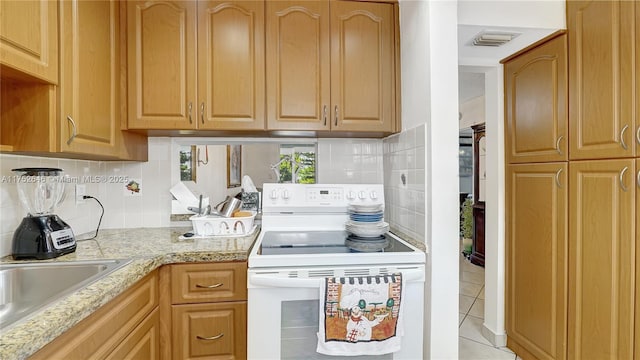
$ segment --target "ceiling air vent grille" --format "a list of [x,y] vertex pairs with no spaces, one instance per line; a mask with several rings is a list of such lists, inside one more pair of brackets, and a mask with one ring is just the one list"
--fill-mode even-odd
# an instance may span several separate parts
[[518,36],[519,34],[514,33],[498,32],[489,32],[485,31],[480,33],[473,38],[472,44],[475,46],[486,46],[497,47],[503,45]]

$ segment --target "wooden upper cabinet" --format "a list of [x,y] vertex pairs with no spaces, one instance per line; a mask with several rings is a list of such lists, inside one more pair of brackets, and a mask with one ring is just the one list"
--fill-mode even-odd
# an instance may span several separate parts
[[60,105],[60,152],[81,153],[115,157],[119,154],[120,116],[119,25],[119,1],[60,1],[60,28],[61,40],[60,45],[61,59],[59,97]]
[[127,1],[128,67],[128,127],[132,129],[195,129],[199,112],[196,95],[196,3],[192,1]]
[[507,167],[506,190],[506,213],[510,214],[506,226],[506,328],[508,336],[508,346],[522,357],[529,353],[531,358],[550,360],[566,359],[567,295],[568,185],[568,166],[566,162],[559,163],[529,164],[511,165]]
[[2,0],[0,4],[0,64],[5,65],[18,71],[43,80],[49,83],[58,83],[58,1],[46,0]]
[[198,65],[199,129],[237,130],[264,129],[265,97],[265,88],[264,1],[198,1]]
[[569,45],[569,97],[570,159],[585,159],[634,157],[636,149],[635,135],[637,122],[633,113],[634,103],[633,95],[634,77],[638,77],[633,63],[633,53],[635,37],[634,26],[634,1],[617,0],[605,1],[567,1]]
[[568,359],[629,359],[633,358],[635,265],[635,203],[636,199],[635,172],[635,159],[619,159],[618,160],[578,161],[570,163],[569,199],[571,211],[569,233],[569,278]]
[[566,35],[560,35],[505,62],[505,102],[506,124],[505,135],[507,163],[567,161],[568,157],[568,144],[569,140],[567,132],[568,125],[567,90],[567,54]]
[[329,1],[266,1],[266,37],[268,46],[266,55],[267,77],[267,127],[272,130],[330,130],[329,111],[331,106],[330,90]]
[[395,56],[394,41],[395,33],[394,10],[392,4],[342,1],[332,1],[331,6],[331,107],[332,131],[375,131],[392,132],[395,127]]

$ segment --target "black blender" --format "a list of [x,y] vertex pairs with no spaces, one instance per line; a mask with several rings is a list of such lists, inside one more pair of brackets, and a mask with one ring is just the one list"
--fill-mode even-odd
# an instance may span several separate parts
[[71,227],[54,213],[55,208],[65,199],[65,193],[66,177],[62,176],[62,169],[52,168],[21,168],[12,170],[16,175],[16,179],[19,197],[28,213],[16,230],[13,237],[12,254],[14,259],[50,259],[76,251],[76,241]]

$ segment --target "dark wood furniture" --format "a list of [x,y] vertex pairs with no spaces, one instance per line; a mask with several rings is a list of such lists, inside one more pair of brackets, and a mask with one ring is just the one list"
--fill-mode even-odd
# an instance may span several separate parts
[[484,162],[484,156],[480,156],[486,152],[482,148],[481,141],[485,136],[485,124],[479,124],[472,127],[474,133],[473,148],[474,153],[473,172],[474,191],[473,192],[473,230],[472,241],[473,239],[472,253],[469,260],[474,264],[484,267],[485,259],[485,206],[484,197],[480,196],[481,180],[485,180],[484,166],[481,166],[481,161]]

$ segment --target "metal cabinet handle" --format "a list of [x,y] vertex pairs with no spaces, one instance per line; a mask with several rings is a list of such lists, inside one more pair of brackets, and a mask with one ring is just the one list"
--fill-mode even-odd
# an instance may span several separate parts
[[619,181],[621,188],[625,193],[626,191],[627,193],[628,189],[624,184],[623,178],[625,173],[628,169],[629,168],[625,166],[621,171],[619,175]]
[[621,145],[624,150],[627,150],[628,148],[628,147],[624,140],[624,134],[629,127],[629,126],[627,123],[622,129],[620,133],[620,139]]
[[195,336],[200,340],[216,340],[222,338],[224,335],[224,333],[220,333],[220,334],[215,336],[209,337]]
[[640,126],[638,126],[636,133],[636,140],[639,145],[640,145]]
[[72,116],[67,116],[67,120],[72,123],[72,133],[70,137],[67,141],[67,145],[70,145],[71,143],[77,135],[77,133],[76,129],[77,129],[75,121],[70,117]]
[[188,113],[189,123],[192,124],[192,104],[193,106],[192,102],[189,102],[188,107]]
[[560,147],[560,143],[563,138],[562,134],[561,136],[559,136],[556,142],[556,150],[560,156],[561,154],[562,156],[562,151]]
[[636,182],[638,187],[640,187],[640,170],[639,170],[636,177]]
[[562,188],[559,177],[563,170],[563,168],[560,168],[557,172],[555,176],[555,180],[558,187],[558,188]]
[[338,124],[338,107],[336,104],[335,108],[335,112],[334,110],[335,116],[334,114],[335,118],[335,126],[339,125]]
[[202,102],[200,111],[201,119],[202,124],[205,124],[204,112],[205,108],[205,104],[206,103]]
[[223,285],[223,283],[216,283],[218,284],[210,285],[204,285],[196,284],[196,287],[199,288],[206,288],[208,289],[217,288]]
[[324,126],[328,125],[327,124],[327,105],[324,105],[323,110],[323,112]]

